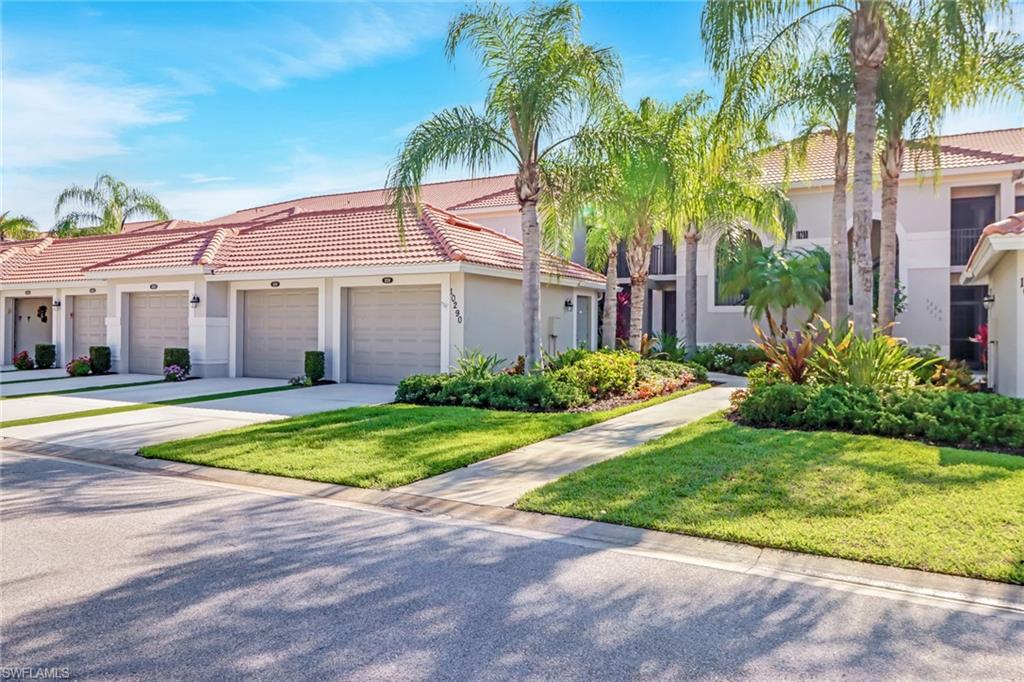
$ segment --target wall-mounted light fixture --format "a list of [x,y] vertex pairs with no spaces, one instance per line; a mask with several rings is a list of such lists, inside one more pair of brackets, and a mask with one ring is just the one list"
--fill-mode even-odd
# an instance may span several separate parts
[[565,300],[564,305],[565,309],[569,311],[573,310],[574,306],[574,303],[571,297],[566,299]]
[[200,297],[199,299],[198,295],[193,294],[189,302],[193,308],[197,308],[200,302]]
[[982,302],[984,307],[987,311],[992,309],[995,301],[995,297],[993,293],[988,293],[983,297]]
[[52,303],[52,308],[56,309],[61,307],[61,301],[58,299],[54,299]]

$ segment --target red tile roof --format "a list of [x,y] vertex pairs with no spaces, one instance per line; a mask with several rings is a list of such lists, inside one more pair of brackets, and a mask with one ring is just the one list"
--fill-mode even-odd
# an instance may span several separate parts
[[[368,190],[300,198],[241,210],[207,222],[207,224],[220,224],[250,222],[258,220],[273,220],[302,212],[306,213],[345,209],[377,207],[389,203],[387,189]],[[513,186],[516,175],[510,174],[473,179],[428,183],[421,186],[421,201],[449,211],[481,199],[490,198],[494,205],[519,209]]]
[[[945,169],[1007,164],[1024,162],[1024,127],[1003,130],[943,136],[939,138],[939,167]],[[805,160],[799,164],[787,166],[786,161],[785,146],[780,146],[767,153],[762,159],[761,165],[766,181],[774,183],[789,182],[812,182],[833,179],[836,137],[828,133],[822,133],[811,138],[808,144]],[[921,172],[934,170],[936,166],[933,154],[928,150],[915,150],[909,154],[905,164],[906,170]],[[852,158],[850,165],[852,173]]]
[[[126,272],[155,269],[172,270],[203,265],[217,273],[230,273],[391,266],[461,262],[515,271],[522,269],[522,242],[427,204],[419,217],[411,209],[406,215],[404,236],[399,232],[398,221],[390,206],[382,206],[289,214],[270,220],[134,232],[100,236],[32,242],[0,252],[0,276],[11,282],[68,281],[84,279],[86,273]],[[604,283],[603,275],[546,253],[542,258],[541,270],[545,275]]]
[[129,222],[124,224],[122,228],[122,232],[134,232],[173,229],[195,226],[201,224],[195,221],[176,219],[162,221],[156,220]]
[[986,226],[974,247],[965,267],[965,271],[973,271],[976,260],[986,239],[992,236],[1011,235],[1024,235],[1024,211],[1010,215],[1004,219]]

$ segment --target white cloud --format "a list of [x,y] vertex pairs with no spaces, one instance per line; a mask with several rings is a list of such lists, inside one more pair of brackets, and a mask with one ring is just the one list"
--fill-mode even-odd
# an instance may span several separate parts
[[122,154],[128,151],[121,139],[121,134],[130,129],[182,120],[183,115],[172,108],[164,92],[158,88],[108,81],[97,71],[84,67],[70,67],[65,70],[47,73],[29,73],[5,70],[3,76],[3,155],[1,160],[6,173],[13,168],[37,168],[103,156]]
[[234,176],[210,176],[200,173],[187,173],[182,176],[193,184],[219,183],[234,180]]

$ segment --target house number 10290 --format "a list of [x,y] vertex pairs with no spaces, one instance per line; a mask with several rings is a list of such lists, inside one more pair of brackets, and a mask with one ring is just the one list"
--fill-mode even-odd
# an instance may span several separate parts
[[456,319],[459,324],[462,324],[463,320],[462,314],[458,306],[457,300],[453,289],[450,287],[450,299]]

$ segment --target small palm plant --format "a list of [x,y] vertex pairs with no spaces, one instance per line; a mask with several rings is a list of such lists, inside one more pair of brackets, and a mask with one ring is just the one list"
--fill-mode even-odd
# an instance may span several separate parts
[[160,220],[170,220],[170,214],[155,196],[125,183],[107,174],[100,174],[91,188],[74,184],[66,189],[56,198],[55,215],[58,227],[54,232],[60,236],[74,237],[95,234],[111,234],[121,232],[125,223],[132,219],[149,218]]

